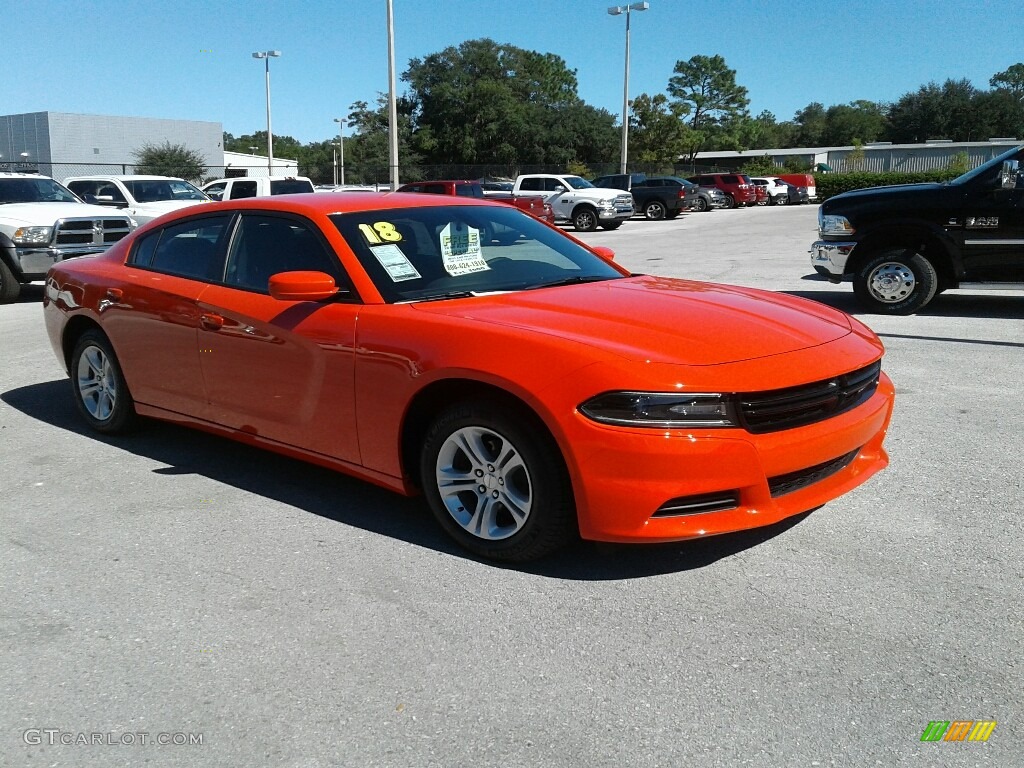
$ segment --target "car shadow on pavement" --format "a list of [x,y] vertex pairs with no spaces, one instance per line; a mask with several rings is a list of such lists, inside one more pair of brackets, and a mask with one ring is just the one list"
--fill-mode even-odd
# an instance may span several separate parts
[[29,284],[21,286],[18,297],[14,303],[41,303],[44,295],[45,289],[43,285]]
[[[1005,294],[996,289],[971,292],[969,287],[944,293],[937,296],[923,309],[915,314],[922,316],[1004,319],[1024,319],[1024,297]],[[780,292],[788,295],[810,299],[865,319],[877,316],[884,317],[864,310],[853,293],[852,288],[847,287],[830,290],[786,290]]]
[[514,566],[484,560],[465,551],[443,533],[421,498],[407,498],[344,474],[196,430],[147,419],[142,420],[138,430],[126,436],[111,437],[95,433],[86,426],[74,406],[67,378],[13,389],[0,394],[1,401],[37,421],[166,465],[150,471],[163,475],[197,474],[255,495],[271,499],[339,523],[496,568],[507,568],[544,577],[575,580],[620,580],[701,568],[764,542],[795,526],[806,514],[753,531],[672,544],[622,545],[578,541],[542,561]]

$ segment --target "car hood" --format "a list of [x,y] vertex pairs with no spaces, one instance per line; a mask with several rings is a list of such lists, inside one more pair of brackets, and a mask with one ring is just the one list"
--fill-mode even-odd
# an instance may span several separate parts
[[81,203],[51,202],[35,202],[33,203],[13,203],[0,205],[0,218],[25,225],[52,225],[57,219],[68,218],[126,216],[126,214],[102,207]]
[[825,344],[851,333],[851,325],[846,314],[810,301],[764,291],[677,279],[641,276],[600,282],[445,301],[413,304],[418,310],[513,327],[599,348],[633,361],[691,365],[712,365],[772,356]]

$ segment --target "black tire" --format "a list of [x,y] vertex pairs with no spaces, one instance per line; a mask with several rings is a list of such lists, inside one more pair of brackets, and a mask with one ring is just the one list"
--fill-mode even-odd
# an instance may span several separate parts
[[655,221],[664,219],[666,216],[666,208],[663,202],[659,200],[652,200],[646,204],[643,211],[644,215],[647,220]]
[[734,196],[730,194],[727,194],[726,197],[728,204],[728,209],[735,209],[739,206]]
[[611,231],[611,230],[615,230],[622,226],[623,222],[621,221],[614,221],[610,222],[607,222],[600,225],[603,229]]
[[420,460],[420,479],[427,503],[442,528],[463,547],[478,555],[495,560],[521,562],[537,559],[567,544],[577,533],[576,514],[567,471],[555,443],[533,419],[494,401],[480,400],[452,406],[440,413],[426,434]]
[[703,197],[698,197],[696,205],[696,210],[699,212],[707,212],[710,208],[709,203],[707,199]]
[[587,206],[583,206],[574,210],[572,220],[575,231],[592,232],[598,228],[598,218],[596,212],[593,208]]
[[866,260],[855,272],[853,282],[854,291],[859,300],[869,310],[877,313],[893,315],[909,315],[918,311],[930,302],[937,292],[938,278],[934,265],[912,249],[894,248],[882,251]]
[[14,302],[19,296],[21,287],[19,282],[10,267],[0,258],[0,304],[5,304]]
[[114,434],[128,431],[134,424],[136,417],[133,400],[116,356],[106,336],[97,329],[85,331],[76,343],[69,366],[75,404],[80,413],[91,428],[104,434]]

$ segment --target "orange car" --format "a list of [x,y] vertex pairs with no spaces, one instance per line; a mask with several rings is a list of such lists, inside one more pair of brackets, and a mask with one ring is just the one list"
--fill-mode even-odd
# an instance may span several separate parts
[[893,385],[880,370],[883,345],[867,327],[842,312],[785,294],[627,273],[605,249],[593,248],[505,204],[429,195],[348,193],[286,196],[215,203],[168,214],[142,227],[100,256],[71,259],[50,269],[43,310],[53,349],[71,377],[74,402],[89,426],[104,433],[122,432],[139,415],[185,424],[339,470],[405,494],[422,492],[439,523],[463,546],[483,556],[517,562],[545,555],[574,537],[618,542],[673,541],[763,526],[819,506],[862,483],[888,463],[882,444],[893,406]]

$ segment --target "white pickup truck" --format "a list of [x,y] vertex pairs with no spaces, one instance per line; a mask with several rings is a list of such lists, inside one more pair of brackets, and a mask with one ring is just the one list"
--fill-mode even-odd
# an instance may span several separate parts
[[599,226],[608,230],[616,229],[635,214],[632,194],[619,190],[598,188],[579,176],[558,174],[525,174],[517,177],[512,192],[514,196],[541,196],[552,206],[557,222],[571,222],[577,231],[594,231]]
[[316,189],[309,178],[300,176],[289,177],[281,176],[268,176],[266,177],[239,177],[216,180],[208,183],[201,188],[203,192],[216,201],[299,193],[314,193]]
[[70,257],[101,253],[135,229],[138,224],[130,216],[101,207],[84,203],[67,189],[49,177],[23,173],[0,173],[0,304],[13,302],[20,293],[21,285],[44,279],[49,268],[59,261]]
[[119,209],[137,221],[140,225],[168,212],[200,203],[209,202],[210,198],[190,183],[180,178],[150,175],[95,175],[64,179],[64,185],[87,203]]

